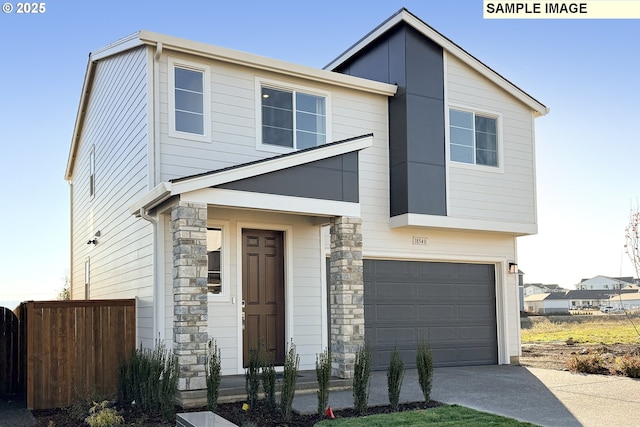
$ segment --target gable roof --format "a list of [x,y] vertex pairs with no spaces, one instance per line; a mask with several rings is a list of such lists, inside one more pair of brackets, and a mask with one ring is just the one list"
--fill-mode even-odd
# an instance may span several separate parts
[[156,60],[164,50],[189,54],[212,60],[216,60],[257,69],[291,76],[326,84],[372,93],[393,96],[396,92],[397,86],[389,84],[288,62],[199,42],[147,31],[141,30],[90,53],[74,127],[65,175],[65,180],[71,180],[90,96],[97,65],[99,61],[137,47],[144,46],[155,47]]
[[132,204],[129,208],[130,214],[139,215],[140,209],[149,210],[155,208],[163,202],[173,196],[189,192],[217,186],[301,165],[336,156],[361,150],[372,145],[373,137],[372,133],[364,135],[289,153],[273,157],[262,159],[225,168],[178,178],[160,184]]
[[404,8],[402,8],[331,62],[323,68],[333,70],[356,55],[388,31],[397,25],[404,22],[457,58],[522,102],[534,111],[536,116],[542,116],[548,114],[549,108],[528,94],[449,39]]

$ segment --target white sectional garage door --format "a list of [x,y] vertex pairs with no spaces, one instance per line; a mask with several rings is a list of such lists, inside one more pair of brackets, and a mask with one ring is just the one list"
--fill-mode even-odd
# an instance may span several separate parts
[[497,342],[495,280],[495,266],[491,264],[479,264],[377,260],[364,260],[365,336],[373,351],[373,369],[385,371],[388,367],[389,355],[396,347],[401,351],[407,368],[415,367],[415,350],[418,337],[428,338],[432,348],[435,366],[457,366],[497,364]]

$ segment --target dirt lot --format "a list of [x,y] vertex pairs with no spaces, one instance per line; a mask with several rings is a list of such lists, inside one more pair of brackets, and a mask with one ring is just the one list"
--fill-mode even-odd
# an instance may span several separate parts
[[560,370],[568,370],[567,365],[567,361],[575,355],[594,354],[600,354],[606,365],[610,370],[615,371],[615,359],[626,354],[640,354],[640,347],[637,345],[624,344],[604,345],[597,345],[575,344],[570,345],[565,342],[560,342],[556,343],[546,343],[522,344],[522,355],[519,360],[522,366],[529,367]]

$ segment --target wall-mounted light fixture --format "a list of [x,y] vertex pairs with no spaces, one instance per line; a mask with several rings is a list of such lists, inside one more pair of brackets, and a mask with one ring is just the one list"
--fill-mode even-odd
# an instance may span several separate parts
[[514,261],[508,261],[508,272],[511,274],[516,274],[518,271],[518,267],[516,262]]
[[88,241],[87,240],[87,245],[93,244],[91,245],[97,245],[98,242],[97,237],[100,237],[101,233],[98,229],[94,235],[94,238]]

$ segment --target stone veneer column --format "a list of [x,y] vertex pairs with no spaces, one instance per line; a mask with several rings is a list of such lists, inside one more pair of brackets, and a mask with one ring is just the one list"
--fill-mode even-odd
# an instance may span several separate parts
[[336,217],[331,219],[330,227],[331,243],[330,270],[330,282],[329,286],[331,323],[330,332],[332,359],[332,374],[342,378],[353,378],[355,355],[364,343],[364,294],[362,244],[362,218],[350,217]]
[[178,389],[176,399],[182,407],[200,406],[203,397],[206,405],[205,363],[208,337],[207,272],[206,234],[207,218],[207,204],[180,202],[172,210],[171,216],[173,239],[173,291],[174,311],[173,334],[173,352],[177,357],[179,370]]

